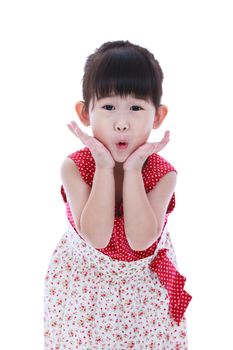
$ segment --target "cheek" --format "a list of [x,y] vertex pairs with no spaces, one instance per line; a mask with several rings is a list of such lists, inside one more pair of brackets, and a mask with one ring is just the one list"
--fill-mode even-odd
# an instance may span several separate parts
[[99,121],[93,121],[92,124],[92,129],[94,137],[98,138],[97,139],[101,138],[99,139],[106,139],[106,138],[108,134],[107,130],[108,130],[106,126],[103,122]]
[[151,129],[142,125],[141,128],[137,129],[137,133],[135,135],[135,139],[136,145],[135,143],[136,148],[142,145],[147,142],[148,142],[149,134],[150,136]]
[[147,139],[150,134],[153,124],[152,125],[148,123],[144,124],[146,123],[141,123],[141,124],[137,129],[138,138],[139,137],[142,139]]

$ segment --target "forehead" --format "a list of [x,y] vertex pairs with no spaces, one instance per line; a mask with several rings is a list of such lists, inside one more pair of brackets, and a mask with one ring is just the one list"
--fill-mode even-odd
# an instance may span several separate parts
[[123,96],[112,94],[113,95],[106,96],[101,98],[97,100],[95,95],[95,100],[97,103],[100,102],[111,102],[109,101],[116,103],[133,103],[137,102],[144,103],[149,103],[151,102],[147,99],[134,96],[136,95],[131,95]]

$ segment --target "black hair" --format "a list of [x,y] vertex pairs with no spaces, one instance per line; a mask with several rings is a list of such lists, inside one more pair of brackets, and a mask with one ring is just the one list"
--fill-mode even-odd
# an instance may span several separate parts
[[163,91],[162,90],[163,73],[159,64],[152,53],[145,48],[139,46],[126,41],[109,41],[97,48],[93,54],[89,55],[85,63],[83,79],[83,97],[86,109],[89,110],[90,100],[96,98],[98,99],[116,94],[122,97],[131,94],[137,98],[141,98],[152,102],[156,109],[160,104]]

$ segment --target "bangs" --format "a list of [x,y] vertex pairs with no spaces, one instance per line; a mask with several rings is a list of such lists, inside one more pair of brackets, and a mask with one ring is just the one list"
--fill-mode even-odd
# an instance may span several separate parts
[[95,97],[98,99],[116,94],[122,97],[129,95],[149,101],[156,102],[155,97],[159,92],[160,82],[156,81],[154,71],[154,67],[152,67],[151,62],[140,52],[130,47],[122,49],[112,50],[107,52],[99,58],[101,59],[96,66],[96,70],[92,73],[91,82],[92,90],[89,97],[94,99]]

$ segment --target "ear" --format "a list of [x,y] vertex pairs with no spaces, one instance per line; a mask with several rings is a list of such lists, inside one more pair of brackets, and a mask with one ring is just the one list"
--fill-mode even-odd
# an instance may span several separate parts
[[86,109],[84,101],[80,101],[76,103],[75,108],[77,115],[78,113],[79,118],[83,125],[88,126],[90,125],[90,121],[88,111]]
[[153,125],[153,129],[155,129],[159,128],[166,116],[168,112],[168,110],[167,106],[163,105],[160,105],[157,109],[155,116]]

